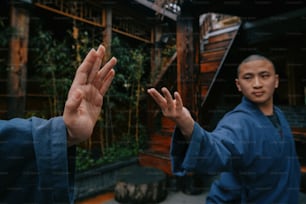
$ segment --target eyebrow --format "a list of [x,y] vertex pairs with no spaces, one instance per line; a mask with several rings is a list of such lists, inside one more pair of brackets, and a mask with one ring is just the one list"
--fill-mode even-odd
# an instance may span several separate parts
[[266,71],[260,71],[259,73],[247,72],[242,74],[242,76],[249,75],[256,75],[259,74],[257,75],[266,74],[272,74],[270,75],[274,74],[270,72],[265,70]]

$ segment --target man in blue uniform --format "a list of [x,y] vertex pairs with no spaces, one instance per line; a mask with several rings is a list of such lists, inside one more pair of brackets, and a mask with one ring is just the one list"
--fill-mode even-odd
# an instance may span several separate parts
[[48,120],[34,117],[27,119],[0,120],[0,203],[12,203],[16,204],[21,203],[73,203],[73,178],[75,149],[74,145],[79,143],[87,139],[91,136],[95,124],[100,114],[103,98],[115,74],[113,68],[116,63],[116,58],[111,59],[100,69],[102,59],[105,53],[105,48],[101,46],[96,50],[92,49],[88,54],[78,69],[70,89],[64,110],[63,116],[52,118]]
[[177,125],[172,138],[171,154],[173,173],[180,175],[184,175],[189,172],[198,172],[202,173],[213,172],[221,172],[220,177],[212,185],[206,203],[288,203],[293,204],[298,202],[300,179],[300,166],[297,156],[293,139],[290,128],[281,110],[273,105],[273,91],[278,87],[279,79],[272,62],[268,59],[259,55],[251,55],[239,64],[236,82],[237,89],[243,94],[242,101],[238,106],[224,116],[218,124],[214,131],[209,132],[200,127],[192,118],[189,112],[183,105],[182,100],[178,92],[174,92],[174,99],[166,88],[162,88],[163,96],[153,88],[147,91],[160,107],[164,115],[172,119]]

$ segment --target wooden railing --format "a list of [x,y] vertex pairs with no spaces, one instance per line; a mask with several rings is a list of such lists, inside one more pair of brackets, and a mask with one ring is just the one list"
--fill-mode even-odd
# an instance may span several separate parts
[[301,142],[306,143],[306,127],[303,128],[295,127],[290,128],[292,129],[292,133],[294,137],[295,140]]

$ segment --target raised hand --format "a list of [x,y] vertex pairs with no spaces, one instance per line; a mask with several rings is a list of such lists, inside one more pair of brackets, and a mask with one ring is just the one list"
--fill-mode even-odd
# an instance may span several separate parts
[[152,88],[147,90],[148,94],[152,95],[151,96],[154,100],[159,106],[164,116],[169,118],[173,120],[174,121],[182,114],[183,108],[183,103],[181,98],[178,92],[175,92],[174,95],[174,100],[167,88],[163,87],[161,90],[164,96],[161,95],[156,89]]
[[180,129],[183,135],[185,135],[188,139],[190,135],[191,136],[193,130],[194,122],[194,121],[191,116],[189,111],[183,106],[182,98],[178,92],[174,92],[174,99],[167,88],[163,87],[161,91],[164,96],[161,95],[156,89],[152,88],[147,90],[148,93],[160,107],[162,112],[164,116],[169,118],[173,120],[177,125]]
[[100,69],[103,57],[105,53],[105,49],[102,45],[96,50],[92,49],[88,54],[77,70],[75,77],[70,88],[64,110],[63,116],[64,122],[67,128],[68,138],[68,145],[70,146],[81,142],[87,139],[92,135],[93,129],[100,114],[103,103],[103,98],[111,83],[115,74],[114,67],[117,61],[114,57],[112,58]]

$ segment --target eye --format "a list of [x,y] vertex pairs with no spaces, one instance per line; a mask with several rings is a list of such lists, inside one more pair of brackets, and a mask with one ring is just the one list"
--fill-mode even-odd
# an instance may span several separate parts
[[243,76],[243,79],[248,80],[252,79],[252,75],[248,74],[247,74]]
[[270,77],[270,74],[268,73],[263,73],[259,76],[261,76],[261,78],[266,79]]

